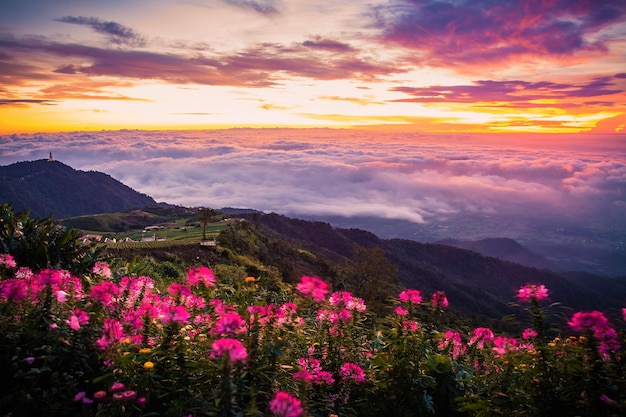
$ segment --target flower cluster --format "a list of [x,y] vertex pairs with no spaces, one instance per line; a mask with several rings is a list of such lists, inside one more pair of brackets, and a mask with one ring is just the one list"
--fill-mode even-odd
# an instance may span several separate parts
[[609,321],[603,313],[598,311],[592,311],[590,312],[578,312],[574,314],[568,324],[573,330],[580,332],[590,332],[599,342],[598,351],[603,358],[608,359],[609,355],[621,348],[617,333],[613,327],[609,323]]
[[548,298],[548,289],[544,285],[540,284],[527,284],[518,290],[517,298],[522,302],[529,302],[534,299],[535,300],[540,301]]
[[[241,414],[298,417],[302,415],[409,415],[416,412],[437,415],[443,391],[455,392],[454,407],[468,403],[464,413],[515,415],[515,405],[538,411],[537,397],[574,404],[563,413],[570,415],[589,415],[599,407],[613,407],[607,415],[626,412],[626,380],[623,376],[622,330],[612,326],[602,311],[576,312],[568,323],[570,330],[583,333],[580,337],[548,338],[536,320],[517,337],[482,326],[464,332],[443,317],[449,302],[444,292],[435,292],[427,303],[418,289],[405,289],[393,301],[395,308],[389,316],[372,322],[364,300],[347,291],[333,291],[321,278],[306,276],[292,289],[268,290],[264,278],[245,284],[239,274],[235,286],[218,279],[208,267],[192,267],[181,279],[163,283],[144,276],[121,276],[101,262],[84,281],[65,271],[16,269],[10,257],[2,256],[0,260],[0,324],[2,332],[18,332],[21,322],[35,323],[46,334],[45,338],[22,346],[2,345],[17,372],[11,378],[33,384],[33,377],[63,362],[64,385],[55,398],[72,408],[68,415],[152,415],[157,413],[183,415]],[[536,302],[548,298],[548,290],[541,284],[528,284],[517,291],[516,297],[541,312]],[[10,341],[28,339],[27,328],[22,335],[11,334]],[[593,391],[598,369],[602,369],[602,384]],[[91,360],[90,365],[79,370],[66,368]],[[175,410],[165,409],[176,396]],[[61,362],[59,351],[71,352]]]

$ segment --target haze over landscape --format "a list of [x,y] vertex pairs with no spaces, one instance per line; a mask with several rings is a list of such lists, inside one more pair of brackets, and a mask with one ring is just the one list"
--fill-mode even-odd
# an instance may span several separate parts
[[414,0],[297,2],[260,0],[82,2],[73,0],[43,1],[25,0],[0,2],[0,164],[46,158],[51,151],[56,159],[77,169],[102,171],[158,201],[189,206],[246,207],[291,215],[390,219],[398,223],[373,232],[422,240],[510,237],[538,246],[559,243],[624,256],[626,197],[626,4],[622,1],[420,1]]

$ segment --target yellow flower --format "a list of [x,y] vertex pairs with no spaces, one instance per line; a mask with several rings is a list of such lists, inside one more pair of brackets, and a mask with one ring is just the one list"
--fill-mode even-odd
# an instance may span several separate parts
[[255,282],[256,280],[256,278],[252,276],[249,276],[245,278],[245,282],[248,283]]
[[143,348],[139,350],[139,353],[142,354],[149,354],[153,351],[152,350],[151,348]]
[[153,362],[149,361],[148,361],[144,363],[143,368],[146,370],[152,370],[154,367],[155,366]]

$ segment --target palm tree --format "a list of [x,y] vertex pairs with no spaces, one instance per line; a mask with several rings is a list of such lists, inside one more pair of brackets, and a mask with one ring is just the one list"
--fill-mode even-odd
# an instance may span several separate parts
[[203,231],[202,240],[207,240],[206,235],[206,226],[210,223],[212,219],[217,213],[214,209],[207,208],[203,207],[202,206],[199,210],[199,214],[198,218],[203,227]]

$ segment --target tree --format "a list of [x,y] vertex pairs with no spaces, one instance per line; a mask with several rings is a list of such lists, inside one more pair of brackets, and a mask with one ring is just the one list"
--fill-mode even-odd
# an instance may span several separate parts
[[384,252],[381,248],[369,248],[356,246],[351,261],[342,267],[341,282],[346,290],[352,292],[352,294],[365,300],[369,306],[375,307],[382,306],[388,297],[393,296],[397,294],[399,283],[397,275],[398,273],[398,267],[387,258]]
[[216,210],[208,208],[202,207],[199,210],[199,212],[198,219],[202,225],[203,229],[203,230],[202,240],[207,240],[206,235],[206,226],[210,223],[211,223],[213,217],[217,214]]

